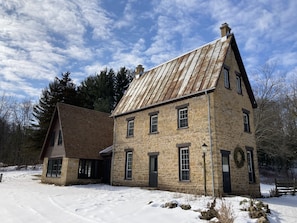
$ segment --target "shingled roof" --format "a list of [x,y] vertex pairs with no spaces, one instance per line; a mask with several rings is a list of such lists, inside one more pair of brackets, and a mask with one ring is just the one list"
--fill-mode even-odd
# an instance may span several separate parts
[[42,150],[40,158],[43,159],[46,153],[47,146],[47,142],[52,126],[58,118],[60,123],[65,151],[65,156],[69,158],[78,158],[91,159],[98,158],[99,152],[109,146],[113,144],[113,119],[109,117],[110,114],[88,109],[61,103],[57,103],[57,105],[54,113],[52,119]]
[[111,116],[118,116],[141,110],[162,104],[203,93],[203,92],[215,90],[229,48],[232,47],[234,52],[245,84],[253,107],[257,107],[255,100],[237,45],[233,34],[228,34],[230,35],[218,39],[183,55],[151,69],[145,72],[138,78],[134,78],[127,91],[113,112]]

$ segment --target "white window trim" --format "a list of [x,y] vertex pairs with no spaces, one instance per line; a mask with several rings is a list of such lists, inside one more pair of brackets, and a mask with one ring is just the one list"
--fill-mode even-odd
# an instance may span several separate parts
[[230,78],[229,69],[226,67],[225,66],[223,70],[224,74],[224,84],[225,88],[230,89]]
[[127,137],[133,137],[134,135],[134,119],[130,119],[132,120],[128,120],[127,123]]
[[[183,147],[179,148],[179,153],[180,159],[179,157],[180,165],[179,163],[180,175],[180,181],[189,181],[190,179],[190,167],[189,160],[190,162],[189,157],[189,147]],[[188,172],[188,179],[184,179],[183,172]],[[187,151],[187,159],[184,159],[183,156],[183,151]],[[186,161],[187,161],[187,163],[183,162]],[[186,167],[188,168],[185,168]]]
[[242,83],[241,79],[242,79],[240,75],[238,73],[236,76],[236,84],[237,92],[238,94],[242,94]]
[[[150,118],[150,133],[157,133],[158,131],[158,116],[156,113],[155,115],[151,115]],[[155,122],[154,120],[155,118]],[[154,127],[155,125],[155,129]]]
[[127,153],[126,151],[126,166],[125,175],[125,179],[130,180],[132,179],[132,167],[133,157],[133,153],[132,151],[128,151]]
[[[182,108],[178,109],[178,128],[187,128],[188,126],[188,107],[184,107],[186,108]],[[186,117],[184,118],[181,117],[181,113],[184,111],[186,111]],[[183,121],[186,120],[187,124],[185,126],[181,126],[182,121]]]

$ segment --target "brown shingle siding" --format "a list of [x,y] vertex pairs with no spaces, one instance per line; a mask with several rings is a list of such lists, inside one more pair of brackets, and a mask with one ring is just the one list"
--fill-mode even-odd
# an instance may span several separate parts
[[[58,122],[60,123],[63,139],[63,145],[65,149],[65,156],[69,158],[99,159],[99,151],[113,144],[113,119],[109,117],[110,114],[88,109],[61,103],[57,103],[57,106],[55,111],[54,118],[52,124]],[[41,159],[43,159],[45,155],[45,150],[47,150],[46,142],[41,153]]]

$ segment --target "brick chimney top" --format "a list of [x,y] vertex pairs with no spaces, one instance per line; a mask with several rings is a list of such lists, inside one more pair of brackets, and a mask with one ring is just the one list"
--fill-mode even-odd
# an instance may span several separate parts
[[220,26],[221,33],[221,37],[225,37],[226,35],[226,37],[231,33],[231,29],[227,23],[223,23],[221,27]]

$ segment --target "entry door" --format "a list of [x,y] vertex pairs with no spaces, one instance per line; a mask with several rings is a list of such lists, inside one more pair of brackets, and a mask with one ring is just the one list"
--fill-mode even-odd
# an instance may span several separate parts
[[230,152],[225,151],[221,151],[222,153],[222,165],[223,183],[223,189],[224,193],[230,193],[231,191],[231,186],[230,169],[229,158]]
[[150,155],[149,158],[149,186],[152,187],[157,187],[158,185],[158,156],[156,155]]

